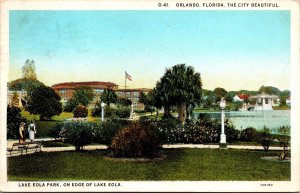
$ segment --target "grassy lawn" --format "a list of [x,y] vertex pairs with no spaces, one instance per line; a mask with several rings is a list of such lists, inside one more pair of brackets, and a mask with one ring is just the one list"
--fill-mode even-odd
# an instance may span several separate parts
[[283,106],[279,107],[273,107],[274,110],[290,110],[290,107],[288,106]]
[[21,180],[162,180],[167,181],[171,180],[220,181],[225,181],[238,180],[242,181],[273,180],[290,180],[290,163],[286,162],[273,162],[260,159],[263,156],[277,155],[277,152],[271,152],[227,149],[229,150],[211,149],[169,149],[162,152],[168,156],[165,160],[157,162],[135,163],[131,162],[117,161],[104,159],[104,155],[106,155],[107,151],[68,152],[40,153],[17,157],[8,158],[8,178],[10,181]]

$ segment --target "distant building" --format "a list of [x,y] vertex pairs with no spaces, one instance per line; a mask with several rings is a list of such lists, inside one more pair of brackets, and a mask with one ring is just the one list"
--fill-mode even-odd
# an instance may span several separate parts
[[[138,88],[134,89],[118,89],[116,90],[116,94],[120,97],[130,99],[132,101],[133,107],[134,108],[140,109],[144,109],[144,104],[139,102],[140,97],[142,92],[145,92],[143,93],[148,94],[149,91],[151,91],[151,89],[143,88]],[[126,92],[126,97],[125,95]]]
[[250,97],[252,99],[256,99],[256,103],[255,103],[253,111],[254,110],[273,110],[272,106],[278,106],[279,101],[279,97],[275,95],[270,95],[263,93],[258,95]]
[[244,94],[236,94],[233,98],[233,100],[234,102],[243,101],[247,99],[249,99],[250,95]]
[[61,101],[64,107],[65,104],[66,106],[67,101],[69,101],[72,97],[75,90],[82,87],[87,87],[92,88],[95,94],[95,97],[92,103],[93,104],[97,101],[101,100],[100,99],[101,93],[106,89],[112,89],[114,90],[118,88],[118,85],[114,83],[110,82],[105,82],[94,81],[90,82],[67,82],[63,83],[55,84],[51,86],[57,94],[61,97]]

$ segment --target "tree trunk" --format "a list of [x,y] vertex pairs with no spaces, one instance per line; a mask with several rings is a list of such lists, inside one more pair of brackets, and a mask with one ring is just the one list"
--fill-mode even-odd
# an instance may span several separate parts
[[183,103],[179,105],[178,106],[178,118],[181,124],[182,122],[182,125],[185,121],[186,117],[186,105],[187,104]]
[[164,115],[165,117],[169,117],[170,115],[170,107],[166,106],[164,108]]

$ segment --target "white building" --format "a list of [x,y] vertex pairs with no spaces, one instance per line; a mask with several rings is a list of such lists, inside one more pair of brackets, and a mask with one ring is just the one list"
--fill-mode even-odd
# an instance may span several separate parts
[[242,102],[250,97],[250,95],[244,94],[237,94],[233,97],[233,101],[236,102],[241,101]]
[[270,95],[263,93],[255,96],[249,97],[252,99],[256,99],[256,102],[254,106],[254,110],[273,110],[273,106],[278,106],[279,102],[279,97],[275,95]]

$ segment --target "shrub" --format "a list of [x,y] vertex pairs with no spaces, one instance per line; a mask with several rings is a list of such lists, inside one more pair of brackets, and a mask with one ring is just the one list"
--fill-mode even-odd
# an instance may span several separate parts
[[17,139],[19,136],[19,127],[21,122],[26,122],[26,119],[21,116],[21,109],[17,107],[13,106],[7,106],[7,138],[10,139],[10,138]]
[[120,118],[129,118],[131,110],[131,108],[129,107],[118,107],[120,108],[116,109],[116,115]]
[[[175,117],[170,117],[164,118],[158,121],[151,118],[141,118],[140,120],[143,125],[147,125],[155,129],[158,133],[161,139],[165,143],[195,143],[199,144],[206,143],[218,143],[220,139],[221,127],[221,122],[215,119],[211,119],[204,115],[201,115],[198,120],[194,121],[195,120],[187,120],[183,126]],[[225,132],[228,142],[236,141],[238,138],[239,131],[235,129],[233,124],[227,119],[225,121]]]
[[93,142],[93,138],[94,134],[93,129],[94,131],[95,124],[88,122],[80,122],[70,121],[72,122],[68,122],[64,123],[63,127],[61,130],[62,136],[65,140],[65,142],[75,145],[76,151],[82,150],[83,146],[90,144]]
[[263,130],[260,133],[260,143],[263,147],[265,151],[268,151],[270,145],[272,140],[271,130],[265,126],[264,126]]
[[64,123],[62,122],[57,122],[55,126],[50,129],[48,133],[48,136],[56,139],[62,138],[62,128],[64,127]]
[[241,131],[240,138],[241,141],[252,142],[257,141],[259,137],[258,133],[255,128],[251,127],[250,127],[248,128],[247,128]]
[[126,126],[128,124],[126,120],[114,119],[109,119],[96,125],[94,131],[94,142],[101,144],[110,145],[112,145],[111,144],[113,137],[115,137],[117,133],[121,128],[122,126]]
[[156,156],[161,145],[160,141],[155,131],[150,128],[145,126],[138,123],[133,123],[125,127],[118,133],[114,139],[113,139],[111,148],[114,156],[117,157],[140,158],[140,157],[147,158],[152,158]]
[[74,109],[73,113],[75,118],[84,117],[82,118],[87,117],[88,113],[88,109],[84,106],[83,105],[79,105]]

